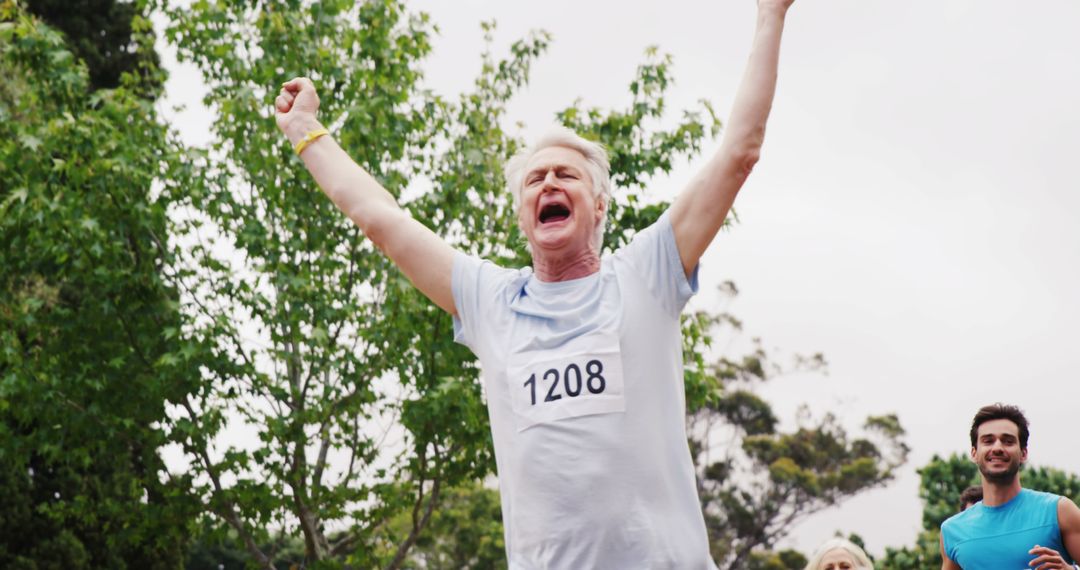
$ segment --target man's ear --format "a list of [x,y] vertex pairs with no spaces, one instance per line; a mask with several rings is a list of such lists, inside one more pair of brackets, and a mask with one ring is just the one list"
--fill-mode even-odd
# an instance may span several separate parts
[[1026,462],[1028,458],[1028,451],[1026,448],[1021,450],[1021,463],[1026,463]]
[[970,457],[973,462],[977,462],[977,451],[976,447],[972,447],[970,451]]

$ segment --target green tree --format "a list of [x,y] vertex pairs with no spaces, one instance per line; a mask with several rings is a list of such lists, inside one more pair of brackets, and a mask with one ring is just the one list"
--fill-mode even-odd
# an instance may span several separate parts
[[144,0],[25,0],[26,9],[66,36],[68,49],[86,64],[89,75],[89,86],[91,90],[116,88],[121,86],[124,73],[141,77],[136,92],[153,99],[160,93],[165,78],[154,44],[155,39],[152,26],[144,16]]
[[[251,555],[235,531],[221,533],[212,519],[204,518],[196,540],[190,545],[184,566],[184,570],[247,570],[250,566]],[[274,552],[276,561],[281,568],[301,568],[305,559],[303,542],[296,536],[279,536],[270,542],[259,544],[260,550]]]
[[[922,521],[923,529],[918,536],[914,546],[897,549],[887,548],[881,567],[886,570],[938,570],[941,566],[940,539],[940,525],[958,511],[960,494],[968,486],[981,484],[977,466],[967,455],[953,454],[946,458],[935,455],[927,465],[919,469],[920,479],[919,495],[924,505]],[[1061,495],[1080,502],[1080,477],[1057,469],[1045,467],[1025,467],[1021,472],[1021,480],[1025,488]]]
[[744,567],[748,570],[803,570],[808,563],[808,559],[802,554],[794,550],[787,549],[776,552],[755,552],[751,553]]
[[[895,415],[867,417],[863,435],[850,437],[836,416],[828,413],[815,420],[804,407],[792,432],[778,430],[779,420],[768,403],[753,392],[756,385],[792,370],[815,371],[826,367],[823,355],[796,356],[790,365],[781,365],[756,342],[750,352],[741,356],[724,355],[710,363],[706,357],[715,337],[731,338],[740,334],[742,322],[729,313],[698,312],[687,316],[685,348],[688,399],[688,432],[698,474],[699,491],[710,537],[712,554],[720,567],[729,569],[799,567],[797,552],[771,552],[772,547],[805,517],[891,480],[897,468],[907,460],[908,448],[903,440],[904,431]],[[725,283],[720,291],[729,296],[737,295],[735,284]]]
[[174,568],[180,565],[195,507],[184,499],[185,481],[169,479],[158,449],[167,441],[160,425],[166,420],[165,403],[192,387],[186,376],[162,371],[159,360],[183,348],[160,337],[159,329],[179,322],[175,291],[162,280],[161,271],[170,256],[163,242],[167,202],[151,190],[163,162],[175,158],[170,140],[148,101],[136,95],[140,79],[129,75],[123,87],[91,93],[85,66],[70,52],[61,35],[29,16],[15,1],[0,1],[0,69],[6,79],[0,93],[0,274],[0,497],[0,566],[7,568]]
[[[419,537],[402,568],[410,569],[445,570],[472,569],[499,570],[507,567],[499,492],[476,482],[471,482],[448,490],[443,497],[440,508],[435,511],[427,531]],[[387,525],[384,541],[390,548],[400,541],[394,537],[406,536],[411,525],[411,520],[407,513],[401,513]]]

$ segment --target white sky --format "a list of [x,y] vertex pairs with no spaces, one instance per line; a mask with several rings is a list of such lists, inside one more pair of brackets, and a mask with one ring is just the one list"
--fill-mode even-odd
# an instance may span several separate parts
[[[731,308],[746,324],[747,333],[784,352],[824,352],[831,365],[829,376],[803,375],[777,379],[761,391],[787,421],[801,403],[840,413],[853,429],[865,415],[896,412],[909,433],[912,459],[896,482],[805,521],[786,544],[808,551],[837,530],[862,534],[872,552],[914,543],[921,512],[915,470],[936,453],[964,452],[970,417],[982,404],[1001,401],[1022,405],[1032,422],[1031,462],[1080,473],[1077,436],[1080,419],[1080,306],[1075,293],[1080,275],[1080,186],[1077,156],[1080,146],[1080,3],[1073,0],[1018,1],[1014,0],[798,0],[788,16],[777,95],[762,159],[736,204],[741,223],[719,237],[703,261],[698,307],[716,303],[715,285],[732,278],[743,292]],[[479,68],[482,20],[497,20],[495,55],[533,28],[549,30],[555,42],[533,69],[531,86],[511,105],[508,119],[535,133],[551,122],[554,112],[581,96],[587,106],[622,107],[629,101],[628,85],[649,44],[674,55],[676,85],[667,97],[672,120],[701,97],[710,99],[725,118],[747,57],[754,23],[754,0],[578,1],[413,0],[412,7],[429,12],[442,30],[427,68],[428,85],[449,96],[469,88]],[[188,142],[206,142],[209,119],[196,110],[202,88],[190,69],[175,68],[166,92],[170,102],[186,103],[193,109],[175,117]],[[701,159],[654,183],[659,194],[678,191]]]

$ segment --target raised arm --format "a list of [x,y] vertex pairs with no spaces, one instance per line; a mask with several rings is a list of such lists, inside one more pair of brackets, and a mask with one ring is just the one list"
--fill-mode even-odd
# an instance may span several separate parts
[[[451,288],[451,278],[454,250],[435,233],[412,218],[373,177],[353,161],[329,135],[324,135],[307,144],[300,155],[305,165],[323,191],[339,209],[351,219],[378,248],[394,262],[414,285],[437,305],[451,314],[456,314]],[[307,78],[298,78],[285,83],[275,101],[277,125],[295,147],[305,136],[324,128],[317,119],[319,99],[313,84]]]
[[758,0],[757,22],[750,58],[740,84],[720,148],[675,201],[670,215],[683,268],[689,276],[720,228],[738,193],[758,159],[776,86],[781,35],[787,11],[794,0]]

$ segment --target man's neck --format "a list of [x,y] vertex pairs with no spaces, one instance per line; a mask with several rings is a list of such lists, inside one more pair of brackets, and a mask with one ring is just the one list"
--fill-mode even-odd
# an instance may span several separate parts
[[533,267],[535,275],[541,282],[554,282],[567,281],[584,277],[597,273],[600,269],[600,259],[598,254],[590,248],[573,255],[564,256],[557,253],[545,255],[535,251],[533,258]]
[[982,483],[983,493],[983,497],[982,501],[985,506],[995,507],[1000,506],[1010,501],[1018,495],[1022,489],[1019,474],[1009,483],[995,483],[984,478]]

